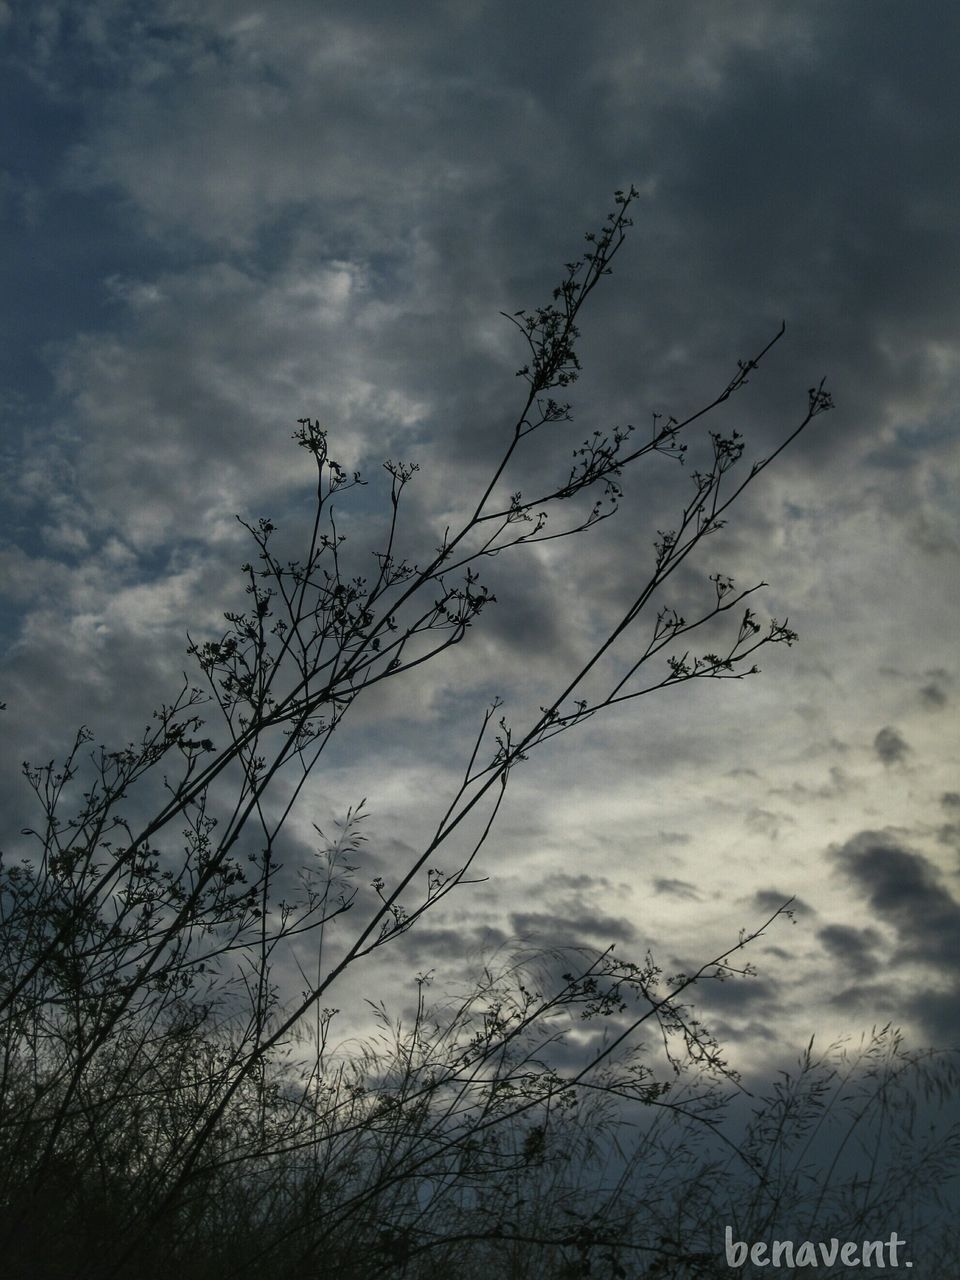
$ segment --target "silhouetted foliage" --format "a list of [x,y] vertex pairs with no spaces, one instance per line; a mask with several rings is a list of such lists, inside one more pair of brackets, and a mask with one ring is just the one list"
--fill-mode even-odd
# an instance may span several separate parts
[[[488,480],[435,548],[414,564],[396,552],[402,500],[417,464],[389,461],[389,523],[372,578],[351,575],[333,507],[364,481],[329,457],[326,431],[306,417],[294,436],[316,470],[316,511],[302,559],[281,560],[270,519],[246,524],[256,555],[243,568],[247,599],[218,638],[189,641],[197,673],[133,743],[108,751],[83,727],[63,763],[24,767],[40,808],[30,851],[0,868],[0,1253],[9,1274],[54,1277],[438,1276],[706,1276],[725,1272],[713,1230],[737,1190],[738,1230],[760,1236],[785,1203],[797,1214],[811,1198],[801,1167],[783,1163],[805,1121],[822,1115],[832,1079],[812,1059],[768,1101],[739,1147],[720,1141],[722,1109],[736,1078],[685,1001],[693,983],[745,975],[736,957],[759,929],[691,975],[665,976],[649,956],[637,965],[606,952],[517,957],[485,972],[462,998],[431,1003],[427,976],[415,976],[418,1010],[411,1026],[395,1025],[381,1008],[382,1039],[347,1057],[335,1050],[335,986],[358,960],[392,944],[449,894],[467,886],[514,769],[545,743],[616,705],[690,681],[752,675],[759,650],[796,639],[786,621],[759,621],[746,589],[715,573],[704,608],[688,620],[654,596],[723,520],[736,499],[831,401],[821,382],[775,452],[741,470],[745,444],[739,433],[709,432],[707,460],[621,616],[530,724],[512,725],[495,702],[465,749],[462,781],[421,850],[389,880],[362,881],[365,806],[357,805],[281,893],[278,845],[285,822],[354,703],[462,643],[496,598],[480,576],[490,558],[548,540],[582,536],[616,513],[623,473],[656,453],[682,463],[693,424],[741,390],[784,330],[738,369],[711,402],[681,420],[656,416],[645,440],[628,427],[595,434],[574,450],[572,466],[528,495],[512,486],[511,465],[541,429],[570,420],[570,405],[552,397],[576,380],[579,312],[621,248],[635,191],[616,195],[616,207],[544,307],[511,316],[527,347],[523,404]],[[934,1067],[895,1046],[876,1079],[882,1093]],[[576,1068],[558,1066],[562,1037],[587,1023],[593,1030]],[[720,651],[691,650],[693,632],[730,616],[732,627]],[[317,962],[297,994],[276,977],[297,963],[307,939]],[[478,826],[451,871],[439,867],[472,817]],[[636,1041],[642,1028],[656,1028],[664,1059]],[[853,1186],[848,1211],[860,1223],[868,1201]]]

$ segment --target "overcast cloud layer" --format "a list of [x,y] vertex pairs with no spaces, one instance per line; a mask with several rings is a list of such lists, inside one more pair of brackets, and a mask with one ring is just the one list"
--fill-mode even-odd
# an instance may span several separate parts
[[[719,423],[745,431],[751,456],[763,456],[803,415],[808,387],[826,374],[836,403],[760,481],[673,595],[696,600],[714,570],[770,585],[759,608],[795,626],[802,643],[770,654],[758,679],[672,691],[559,741],[514,776],[502,820],[482,859],[487,882],[461,894],[409,936],[401,968],[451,970],[467,955],[511,940],[608,945],[689,970],[794,895],[797,915],[755,946],[758,980],[703,993],[707,1018],[744,1063],[774,1056],[794,1042],[899,1021],[915,1041],[960,1044],[960,780],[957,775],[958,436],[960,305],[957,7],[700,0],[678,4],[320,3],[9,2],[0,5],[2,343],[5,798],[16,831],[30,817],[17,772],[21,758],[49,759],[83,720],[105,741],[124,742],[180,680],[186,631],[210,630],[243,593],[236,567],[247,555],[233,514],[271,515],[291,537],[309,516],[311,483],[289,435],[306,413],[326,424],[334,456],[374,478],[388,455],[420,461],[406,526],[411,547],[432,548],[446,516],[473,493],[519,406],[517,335],[498,313],[545,302],[586,229],[601,224],[615,188],[639,187],[633,232],[585,314],[573,424],[556,444],[558,459],[595,429],[698,408],[787,320],[787,334]],[[452,660],[384,703],[361,708],[297,830],[369,796],[371,874],[397,863],[439,811],[487,699],[499,691],[518,712],[558,685],[604,616],[616,617],[674,504],[667,461],[628,478],[620,517],[561,551],[493,561],[486,576],[500,603]],[[358,547],[375,546],[382,489],[372,484],[345,521]]]

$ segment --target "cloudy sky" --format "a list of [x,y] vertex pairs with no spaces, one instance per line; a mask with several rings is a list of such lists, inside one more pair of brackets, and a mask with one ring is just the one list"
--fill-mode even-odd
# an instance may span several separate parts
[[[573,422],[521,466],[520,482],[547,473],[593,430],[699,409],[786,319],[786,336],[716,424],[744,432],[749,457],[763,457],[803,417],[808,387],[825,375],[836,402],[753,487],[663,602],[694,609],[719,569],[744,586],[766,580],[757,611],[791,621],[801,643],[767,652],[758,678],[665,691],[557,740],[514,774],[500,821],[480,860],[486,882],[452,896],[408,938],[393,971],[453,973],[464,958],[512,941],[606,945],[689,970],[795,896],[796,923],[781,921],[752,950],[759,977],[703,994],[703,1010],[740,1065],[756,1065],[801,1043],[899,1021],[915,1043],[960,1043],[960,800],[957,643],[960,171],[956,6],[735,0],[514,5],[501,0],[272,1],[7,0],[0,7],[3,502],[4,796],[14,832],[30,818],[18,762],[60,754],[81,721],[108,743],[125,742],[181,680],[186,632],[211,633],[221,611],[244,601],[238,566],[249,554],[233,515],[272,516],[295,546],[310,522],[311,477],[290,437],[300,416],[322,420],[337,458],[373,481],[342,514],[355,554],[368,557],[382,531],[383,458],[419,461],[404,527],[412,559],[430,552],[447,516],[476,494],[522,403],[517,333],[498,313],[543,303],[619,189],[635,183],[634,229],[584,314]],[[306,799],[297,838],[368,797],[368,871],[391,874],[440,814],[488,699],[498,692],[519,724],[589,651],[590,638],[625,607],[689,481],[664,458],[625,475],[621,513],[584,537],[489,562],[483,576],[499,599],[457,652],[356,713]],[[384,991],[382,968],[370,963],[344,1000]]]

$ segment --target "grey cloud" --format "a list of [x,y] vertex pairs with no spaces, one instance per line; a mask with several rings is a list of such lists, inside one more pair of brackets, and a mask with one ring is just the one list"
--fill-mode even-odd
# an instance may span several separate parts
[[478,925],[465,928],[441,927],[431,926],[428,921],[425,925],[418,925],[405,934],[396,944],[398,955],[402,955],[405,962],[424,966],[437,964],[443,966],[446,973],[450,973],[450,966],[463,962],[472,956],[483,958],[507,944],[508,938],[504,932],[496,928]]
[[582,894],[587,891],[602,892],[611,889],[610,883],[605,877],[589,875],[584,873],[574,875],[566,872],[558,872],[544,877],[535,890],[537,893],[564,890],[574,891]]
[[880,945],[881,939],[877,931],[871,928],[862,929],[842,924],[832,924],[818,930],[817,937],[831,956],[839,962],[843,969],[859,977],[868,977],[877,972],[880,962],[875,953]]
[[948,697],[939,684],[931,683],[922,687],[920,691],[921,698],[925,705],[932,709],[940,709],[947,705]]
[[913,997],[912,1003],[930,1037],[932,1043],[939,1047],[950,1047],[960,1050],[960,983],[946,990],[940,990],[927,988],[920,991]]
[[[894,11],[887,7],[881,21],[898,28],[898,38],[880,49],[851,11],[819,11],[811,32],[815,55],[785,62],[763,49],[740,46],[731,58],[722,90],[699,110],[669,112],[659,126],[675,139],[665,185],[682,208],[702,210],[696,247],[686,265],[684,283],[700,292],[708,282],[738,307],[750,300],[779,298],[801,324],[814,304],[828,320],[804,354],[828,368],[837,364],[829,352],[844,352],[836,390],[858,432],[867,430],[874,411],[891,395],[906,400],[915,392],[926,405],[934,402],[922,384],[929,375],[939,384],[929,344],[956,334],[958,313],[941,274],[944,263],[957,261],[957,246],[944,214],[955,196],[956,174],[944,192],[931,164],[943,138],[943,119],[932,84],[949,93],[948,57],[931,27],[899,28]],[[758,250],[731,272],[723,262],[723,247],[736,228],[740,243]],[[874,189],[875,176],[883,171],[889,177],[864,210],[860,192]],[[848,89],[862,76],[873,88],[852,98]],[[912,140],[903,156],[892,140],[908,133]],[[821,435],[812,449],[843,447]],[[750,158],[745,160],[738,140],[750,134]],[[889,346],[889,333],[902,334],[895,352]],[[803,141],[814,135],[824,146],[810,149]],[[808,238],[799,233],[803,223],[818,230]],[[849,127],[835,128],[840,112]],[[901,34],[906,58],[898,56]],[[917,217],[918,200],[927,217]]]
[[898,1020],[903,1017],[905,993],[895,982],[856,983],[843,987],[829,996],[830,1005],[853,1016],[871,1019],[875,1021],[891,1019]]
[[548,943],[552,941],[565,945],[608,945],[612,942],[634,943],[638,937],[635,926],[626,918],[581,910],[562,913],[531,911],[513,912],[510,916],[510,928],[519,939]]
[[779,836],[784,825],[793,825],[796,821],[792,815],[782,812],[775,812],[763,808],[758,807],[749,809],[744,816],[744,822],[748,829],[762,834],[775,841]]
[[770,795],[785,796],[797,802],[807,802],[811,800],[833,799],[845,795],[862,785],[840,766],[834,765],[828,769],[827,779],[821,786],[811,787],[795,781],[789,788],[772,788]]
[[776,945],[766,945],[763,949],[764,953],[773,957],[781,961],[790,961],[794,959],[794,953]]
[[918,961],[936,968],[937,972],[960,976],[960,904],[943,883],[939,872],[927,858],[904,847],[882,832],[863,831],[848,841],[834,854],[840,868],[865,896],[869,905],[878,917],[897,931],[900,958]]
[[711,1029],[722,1044],[742,1044],[755,1045],[761,1043],[780,1043],[781,1035],[775,1023],[769,1023],[757,1020],[737,1023],[732,1023],[722,1018],[712,1018]]
[[771,913],[783,906],[791,899],[789,910],[798,915],[807,915],[812,913],[813,909],[801,899],[776,889],[756,890],[750,901],[752,909],[759,913]]
[[766,1041],[776,1038],[778,1031],[778,1017],[782,1008],[782,988],[780,983],[769,977],[741,977],[733,976],[720,981],[704,978],[697,983],[690,994],[691,1002],[711,1032],[723,1043],[742,1043],[746,1041]]
[[730,978],[723,981],[704,981],[695,988],[697,1005],[709,1013],[713,1010],[721,1011],[729,1017],[743,1011],[750,1011],[757,1017],[757,1005],[771,1012],[775,1010],[781,986],[771,979],[751,978]]
[[875,736],[873,745],[876,753],[885,766],[903,762],[910,750],[909,746],[896,728],[888,726],[880,730]]
[[654,880],[654,891],[658,894],[664,894],[688,900],[700,901],[700,895],[694,885],[682,879],[666,878],[658,878]]

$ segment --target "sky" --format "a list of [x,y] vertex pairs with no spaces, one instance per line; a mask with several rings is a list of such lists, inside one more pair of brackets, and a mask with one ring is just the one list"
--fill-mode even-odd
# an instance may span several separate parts
[[[383,458],[418,461],[402,528],[414,558],[479,487],[521,404],[518,334],[500,314],[544,303],[619,189],[638,188],[629,238],[581,317],[581,378],[570,390],[574,419],[521,464],[520,483],[554,465],[594,431],[699,409],[786,322],[785,335],[715,425],[743,431],[749,457],[765,457],[804,415],[808,388],[825,376],[835,402],[750,489],[663,602],[695,608],[720,570],[744,586],[766,581],[757,612],[791,622],[800,642],[765,652],[757,678],[663,691],[558,739],[513,773],[501,817],[477,864],[484,882],[453,894],[385,959],[372,958],[336,1001],[358,1018],[365,998],[410,1002],[412,974],[432,969],[439,985],[511,944],[607,946],[689,972],[794,898],[794,913],[751,946],[756,978],[703,990],[699,1006],[738,1066],[759,1071],[815,1036],[820,1044],[894,1021],[915,1045],[960,1046],[960,786],[957,713],[960,172],[957,6],[703,0],[586,5],[467,0],[416,3],[203,0],[8,0],[0,5],[0,244],[4,801],[14,834],[31,819],[19,762],[61,756],[81,722],[107,743],[124,743],[181,683],[187,634],[210,634],[244,595],[239,566],[249,553],[235,515],[272,517],[294,546],[308,533],[312,482],[290,434],[307,414],[328,429],[331,454],[372,482],[344,500],[343,527],[364,563],[383,532]],[[292,856],[364,796],[370,813],[363,874],[394,874],[441,813],[488,700],[497,693],[517,723],[571,672],[604,621],[618,617],[689,482],[668,460],[625,474],[621,512],[585,536],[489,562],[483,575],[498,599],[456,652],[356,711],[290,828]]]

